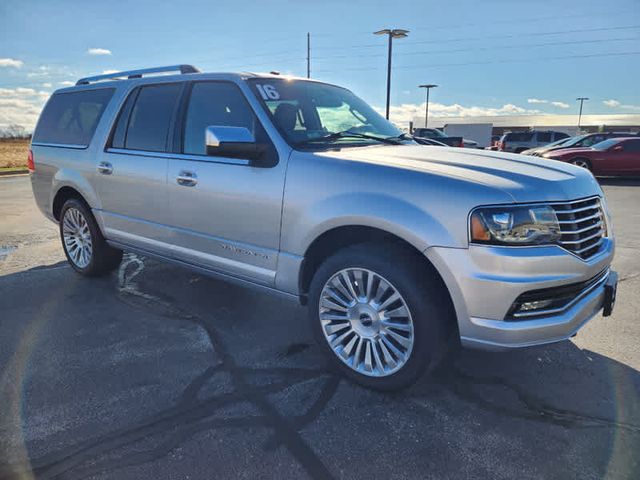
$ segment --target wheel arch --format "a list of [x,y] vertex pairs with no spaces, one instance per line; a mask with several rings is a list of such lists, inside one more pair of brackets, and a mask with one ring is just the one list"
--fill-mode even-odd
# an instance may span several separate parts
[[337,251],[350,246],[367,243],[380,244],[403,250],[414,256],[417,261],[423,264],[425,269],[433,273],[448,292],[447,287],[440,273],[416,245],[395,234],[380,228],[364,225],[343,225],[327,230],[314,239],[305,251],[299,274],[298,285],[302,303],[305,303],[312,279],[319,266],[330,256]]

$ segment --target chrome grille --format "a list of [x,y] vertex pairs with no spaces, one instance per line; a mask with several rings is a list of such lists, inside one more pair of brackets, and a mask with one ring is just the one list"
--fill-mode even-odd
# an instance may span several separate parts
[[599,197],[580,200],[564,204],[552,204],[561,228],[561,239],[559,243],[566,249],[583,259],[587,259],[597,253],[606,234],[606,228],[604,216]]

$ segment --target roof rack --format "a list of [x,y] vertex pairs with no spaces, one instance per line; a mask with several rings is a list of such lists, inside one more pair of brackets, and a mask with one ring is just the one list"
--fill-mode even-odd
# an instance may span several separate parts
[[141,78],[145,75],[149,74],[169,72],[175,72],[179,71],[181,74],[196,73],[200,73],[200,70],[191,65],[181,64],[183,65],[177,65],[134,70],[110,73],[89,77],[82,78],[77,81],[75,85],[87,85],[91,83],[106,80],[113,80],[125,77],[129,79]]

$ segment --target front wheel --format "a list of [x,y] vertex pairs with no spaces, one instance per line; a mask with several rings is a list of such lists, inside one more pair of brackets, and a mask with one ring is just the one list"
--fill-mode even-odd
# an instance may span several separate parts
[[61,210],[59,228],[64,252],[71,266],[79,273],[86,276],[97,276],[105,274],[118,267],[122,259],[122,251],[109,246],[102,235],[96,221],[89,208],[78,199],[73,198],[66,201]]
[[313,278],[310,290],[309,313],[316,338],[332,363],[347,377],[366,387],[384,390],[394,390],[408,386],[438,361],[446,350],[448,333],[455,322],[447,293],[433,269],[427,269],[424,262],[411,252],[396,248],[362,244],[339,251],[322,264]]

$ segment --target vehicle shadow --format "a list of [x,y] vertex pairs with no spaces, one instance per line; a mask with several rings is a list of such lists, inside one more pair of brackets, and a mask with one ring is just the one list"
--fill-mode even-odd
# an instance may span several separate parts
[[[142,468],[153,472],[177,450],[212,451],[191,459],[224,477],[235,476],[225,466],[241,460],[246,476],[290,476],[302,469],[310,478],[424,478],[427,471],[430,478],[633,478],[640,470],[640,372],[620,362],[568,342],[537,348],[501,353],[462,350],[450,356],[442,366],[409,389],[391,394],[366,390],[333,374],[326,366],[319,348],[312,342],[304,309],[285,301],[135,256],[127,256],[119,272],[105,279],[85,280],[69,271],[32,272],[32,289],[65,292],[51,317],[55,331],[70,331],[54,341],[40,341],[32,358],[20,404],[23,430],[42,421],[31,402],[70,367],[81,380],[68,386],[74,399],[101,399],[88,408],[46,405],[53,409],[45,438],[25,439],[23,462],[0,463],[0,479],[33,473],[37,479],[64,476],[79,478],[103,474],[110,478],[125,478],[126,468]],[[127,343],[129,363],[123,366],[106,362],[98,355],[86,359],[82,370],[73,360],[87,342],[101,344],[108,353],[127,341],[143,321],[146,343]],[[151,345],[164,377],[172,378],[181,366],[190,381],[164,383],[162,395],[172,400],[165,405],[134,412],[134,405],[152,405],[158,391],[137,389],[154,375],[143,354]],[[193,369],[193,351],[170,350],[166,338],[155,346],[157,335],[177,336],[191,325],[202,331],[207,346],[206,361]],[[67,323],[70,313],[81,301],[97,307],[86,334],[78,335]],[[1,348],[13,351],[28,335],[28,328],[23,334],[0,336]],[[263,463],[285,450],[287,458],[269,467]],[[57,369],[39,373],[52,358],[58,359]],[[101,425],[100,417],[110,411],[112,427]],[[199,476],[182,463],[181,477]],[[102,376],[95,372],[118,369],[118,375]],[[4,364],[2,378],[15,380]],[[98,421],[101,433],[86,434]],[[102,305],[118,305],[117,313],[103,309]],[[5,398],[0,398],[0,405],[16,404]],[[93,379],[101,377],[106,384],[97,386]],[[0,287],[13,279],[0,277]]]
[[598,177],[597,179],[600,185],[613,186],[640,186],[640,177]]

